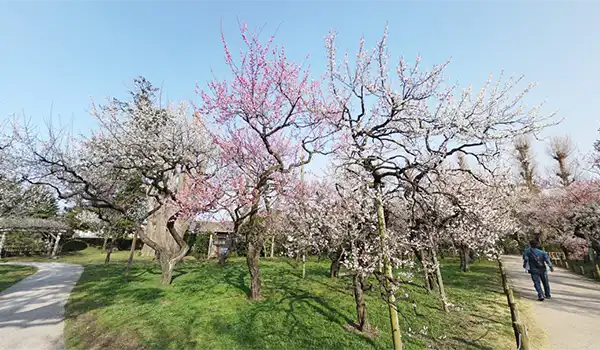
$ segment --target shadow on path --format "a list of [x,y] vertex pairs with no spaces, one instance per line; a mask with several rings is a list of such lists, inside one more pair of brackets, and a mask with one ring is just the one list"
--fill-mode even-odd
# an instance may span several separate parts
[[62,263],[9,263],[9,265],[25,265],[37,267],[38,272],[17,283],[0,293],[0,339],[2,339],[2,346],[8,349],[36,349],[40,350],[51,349],[64,349],[63,333],[64,325],[64,307],[69,297],[70,292],[79,278],[83,270],[82,266]]
[[503,258],[512,286],[519,295],[524,298],[534,300],[534,310],[538,324],[546,331],[550,342],[551,349],[566,350],[599,349],[600,340],[600,288],[600,284],[594,281],[572,273],[566,269],[556,268],[554,272],[549,272],[549,276],[552,299],[547,299],[543,302],[538,302],[530,275],[523,270],[521,256],[505,256]]

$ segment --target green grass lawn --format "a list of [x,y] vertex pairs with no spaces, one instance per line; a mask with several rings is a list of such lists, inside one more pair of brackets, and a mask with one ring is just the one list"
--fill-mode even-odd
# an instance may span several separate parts
[[[135,265],[131,282],[124,283],[122,275],[124,268],[119,252],[111,264],[88,264],[67,305],[66,341],[69,349],[109,348],[120,349],[390,349],[391,342],[387,309],[376,288],[369,292],[367,303],[371,324],[377,327],[378,335],[370,337],[347,330],[356,317],[350,278],[328,279],[328,263],[308,262],[307,279],[301,280],[301,271],[287,260],[261,261],[263,280],[263,300],[256,302],[247,301],[249,278],[243,258],[231,259],[227,266],[221,268],[214,262],[189,261],[178,265],[172,286],[159,286],[160,269],[150,262],[140,262]],[[470,273],[459,273],[457,261],[444,262],[443,269],[449,298],[456,308],[450,313],[441,312],[438,296],[427,294],[419,286],[407,286],[405,290],[411,300],[400,301],[401,324],[405,349],[512,349],[514,343],[509,313],[501,288],[496,265],[486,262],[474,264]],[[86,252],[87,256],[78,261],[88,261],[92,253]]]
[[568,262],[570,270],[576,273],[577,274],[581,275],[581,268],[583,265],[585,274],[583,276],[587,277],[588,278],[596,280],[600,280],[600,278],[596,276],[595,271],[595,266],[593,262],[585,262],[582,260],[569,260]]
[[[62,253],[55,259],[48,258],[47,256],[27,256],[5,257],[0,259],[0,262],[22,261],[33,262],[58,262],[78,264],[86,265],[89,264],[99,264],[103,263],[107,253],[96,247],[89,247],[84,250],[72,252]],[[122,251],[114,251],[111,255],[111,262],[126,262],[129,256],[129,250],[124,250]],[[135,260],[143,260],[148,261],[152,259],[144,257],[139,257],[136,253]]]
[[36,268],[29,266],[5,265],[0,265],[0,292],[28,276],[36,272]]

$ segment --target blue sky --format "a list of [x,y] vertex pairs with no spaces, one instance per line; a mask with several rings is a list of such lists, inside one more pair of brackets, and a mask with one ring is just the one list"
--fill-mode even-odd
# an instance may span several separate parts
[[[538,82],[538,86],[528,99],[531,103],[547,100],[547,111],[556,110],[565,120],[560,126],[547,131],[543,135],[571,135],[582,153],[590,152],[592,143],[599,137],[600,117],[596,85],[600,80],[600,20],[600,3],[589,1],[576,2],[534,1],[419,2],[397,1],[373,2],[343,1],[321,2],[295,1],[282,2],[127,1],[42,1],[2,1],[0,5],[0,117],[23,113],[39,124],[48,118],[52,107],[53,116],[67,123],[72,119],[75,130],[86,130],[93,125],[87,110],[91,96],[97,101],[106,96],[124,97],[134,77],[142,74],[164,90],[163,96],[171,100],[198,100],[194,93],[196,81],[202,86],[211,78],[211,69],[220,77],[226,74],[220,37],[220,24],[234,47],[238,44],[237,19],[243,19],[251,26],[265,26],[265,33],[271,34],[278,28],[276,42],[285,45],[289,58],[303,60],[307,53],[312,54],[309,60],[313,73],[321,73],[326,63],[323,38],[331,27],[337,30],[341,48],[355,49],[362,34],[371,45],[380,37],[385,24],[389,23],[389,48],[393,59],[403,55],[410,60],[420,53],[426,66],[453,58],[447,72],[452,81],[479,86],[490,72],[524,74],[526,81]],[[549,163],[542,146],[538,144],[537,151],[541,163]]]

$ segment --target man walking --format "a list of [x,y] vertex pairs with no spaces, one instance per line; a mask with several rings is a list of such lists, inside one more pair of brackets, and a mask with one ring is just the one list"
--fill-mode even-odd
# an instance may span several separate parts
[[[552,264],[547,253],[539,248],[538,240],[532,240],[530,243],[530,247],[526,248],[523,257],[523,266],[531,275],[538,298],[539,301],[544,301],[544,298],[551,298],[550,288],[548,279],[548,275],[546,265],[549,267],[550,271],[554,271]],[[543,292],[542,288],[541,284],[543,284]]]

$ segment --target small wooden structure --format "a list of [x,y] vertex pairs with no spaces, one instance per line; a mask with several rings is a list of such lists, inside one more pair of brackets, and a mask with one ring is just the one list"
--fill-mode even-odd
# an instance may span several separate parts
[[[10,217],[8,218],[0,218],[0,258],[4,252],[13,255],[20,255],[25,253],[30,254],[46,254],[54,259],[59,252],[61,238],[62,240],[73,234],[67,224],[54,220],[34,218],[24,218]],[[32,247],[7,244],[9,234],[17,234],[15,233],[34,234],[39,234],[43,249],[39,250],[30,248]]]
[[549,257],[552,263],[555,265],[562,267],[569,268],[568,261],[566,255],[562,252],[548,252]]
[[222,222],[199,221],[195,223],[194,231],[198,232],[202,232],[210,234],[207,254],[207,259],[218,257],[221,249],[226,249],[230,251],[232,248],[234,243],[233,226],[233,222],[224,221]]

